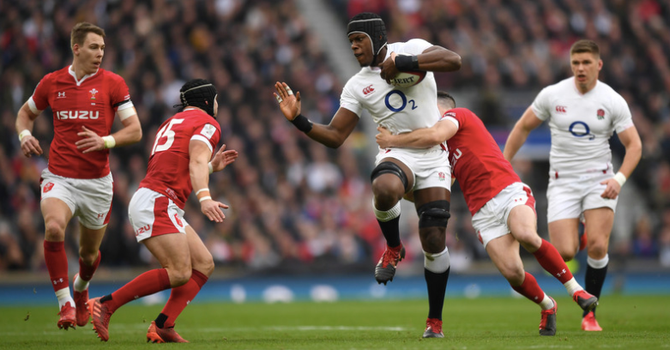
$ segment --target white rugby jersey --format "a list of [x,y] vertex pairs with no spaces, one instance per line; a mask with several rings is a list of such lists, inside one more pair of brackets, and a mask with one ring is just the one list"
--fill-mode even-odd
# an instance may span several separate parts
[[[387,129],[393,134],[408,132],[416,129],[432,127],[438,120],[440,115],[437,105],[437,89],[433,72],[428,71],[424,79],[416,85],[406,88],[396,87],[387,83],[380,75],[381,69],[377,67],[363,67],[357,74],[350,78],[344,87],[341,95],[340,106],[353,112],[360,117],[364,108],[369,111],[375,123]],[[407,42],[389,43],[385,59],[389,57],[392,52],[417,55],[433,45],[422,39],[412,39]]]
[[573,76],[556,84],[545,87],[535,99],[531,107],[537,117],[543,121],[549,119],[549,125],[551,133],[550,176],[554,176],[562,174],[580,174],[612,170],[611,157],[611,150],[608,142],[614,131],[621,132],[633,125],[631,114],[625,99],[605,83],[598,81],[593,89],[582,95],[576,86]]

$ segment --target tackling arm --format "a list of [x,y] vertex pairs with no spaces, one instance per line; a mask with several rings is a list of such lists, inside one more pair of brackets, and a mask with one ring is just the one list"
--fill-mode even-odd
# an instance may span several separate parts
[[520,148],[525,142],[530,132],[539,126],[543,121],[537,117],[531,107],[529,106],[512,130],[509,135],[504,148],[503,154],[506,160],[511,161]]
[[456,71],[461,68],[461,56],[456,53],[438,45],[430,47],[417,56],[420,70],[440,72],[447,72]]
[[641,159],[642,147],[639,135],[635,126],[632,126],[618,134],[618,136],[625,148],[625,153],[623,161],[619,171],[621,173],[628,179]]
[[452,121],[442,120],[430,128],[426,128],[418,129],[408,133],[393,135],[386,129],[379,127],[377,129],[380,133],[376,135],[376,140],[381,148],[401,147],[416,148],[428,148],[439,144],[449,139],[455,135],[458,130],[457,126]]

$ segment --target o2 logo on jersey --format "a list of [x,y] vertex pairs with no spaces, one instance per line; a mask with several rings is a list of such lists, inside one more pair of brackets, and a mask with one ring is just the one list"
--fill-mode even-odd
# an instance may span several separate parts
[[[414,99],[407,100],[406,95],[402,91],[396,90],[391,90],[385,97],[385,104],[387,108],[393,112],[399,112],[405,109],[409,103],[411,106],[412,111],[413,110],[419,107],[415,103]],[[391,101],[393,95],[397,94],[401,101],[399,105],[397,99],[393,99],[396,101]]]
[[579,121],[575,121],[570,125],[569,130],[572,135],[579,138],[587,136],[589,140],[591,140],[595,139],[595,135],[590,133],[590,127],[585,122]]

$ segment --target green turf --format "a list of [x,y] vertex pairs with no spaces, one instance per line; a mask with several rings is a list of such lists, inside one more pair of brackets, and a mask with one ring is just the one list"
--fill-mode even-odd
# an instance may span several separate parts
[[558,334],[554,337],[538,336],[539,308],[526,300],[509,298],[459,299],[447,299],[445,303],[444,321],[445,339],[421,339],[427,310],[426,300],[361,302],[266,304],[259,303],[239,304],[191,304],[178,320],[177,331],[192,344],[145,344],[145,333],[149,322],[160,312],[161,306],[128,305],[117,311],[111,319],[110,338],[108,344],[101,344],[89,326],[65,332],[56,328],[55,306],[0,307],[0,348],[23,349],[89,349],[93,346],[108,349],[121,349],[153,347],[176,347],[194,349],[405,349],[643,349],[670,348],[670,296],[648,296],[632,297],[607,296],[598,311],[599,321],[605,332],[584,332],[580,330],[581,311],[569,298],[558,298]]

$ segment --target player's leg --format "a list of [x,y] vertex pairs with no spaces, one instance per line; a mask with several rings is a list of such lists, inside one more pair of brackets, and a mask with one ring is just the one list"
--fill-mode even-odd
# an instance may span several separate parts
[[[587,250],[588,255],[585,279],[585,286],[587,291],[599,298],[606,278],[609,260],[608,251],[609,239],[613,225],[614,213],[610,207],[601,208],[585,210],[584,214],[586,221],[586,229],[589,233],[588,237]],[[583,330],[589,330],[598,331],[603,329],[598,324],[595,318],[595,309],[590,313],[585,310],[582,326]]]
[[387,246],[375,269],[375,278],[377,282],[385,284],[393,279],[398,262],[404,257],[405,252],[400,240],[399,225],[399,220],[401,212],[400,201],[406,192],[414,186],[414,176],[409,167],[399,160],[392,158],[385,158],[380,161],[378,166],[373,170],[371,176],[374,199],[373,208],[382,232],[387,242]]
[[586,292],[573,276],[570,270],[555,247],[547,241],[539,237],[536,231],[536,218],[535,211],[529,205],[517,205],[512,208],[507,221],[510,232],[519,243],[528,251],[533,254],[540,265],[548,272],[562,283],[568,292],[583,310],[592,310],[597,304],[597,297]]
[[72,183],[76,187],[75,198],[78,209],[80,234],[79,245],[79,271],[73,278],[73,294],[77,310],[77,325],[83,326],[88,322],[90,314],[86,305],[89,298],[88,288],[91,280],[100,263],[101,257],[99,249],[109,222],[113,196],[113,181],[111,174],[102,178],[81,180],[73,178]]
[[450,215],[449,211],[450,205],[450,191],[443,187],[432,187],[413,191],[415,204],[419,218],[419,231],[424,257],[424,274],[427,286],[429,305],[429,310],[426,329],[423,337],[444,337],[442,330],[442,316],[445,294],[450,271],[450,258],[446,242],[446,229]]
[[192,272],[191,277],[187,283],[179,287],[173,288],[168,301],[161,312],[152,324],[155,327],[150,327],[147,336],[147,341],[160,342],[188,342],[180,337],[174,329],[176,319],[190,302],[193,300],[214,270],[214,262],[211,254],[203,242],[191,226],[186,226],[186,232],[191,259],[192,267]]
[[542,310],[541,315],[541,321],[539,329],[540,335],[555,335],[556,331],[556,312],[557,306],[554,300],[544,293],[533,276],[524,270],[522,261],[519,255],[519,244],[512,235],[507,234],[488,241],[485,247],[491,259],[504,277],[508,280],[513,289],[522,295],[540,306]]
[[572,260],[578,251],[579,245],[579,238],[578,227],[579,221],[578,217],[573,219],[564,219],[553,221],[548,223],[548,230],[551,243],[555,246],[564,261],[568,261]]
[[41,202],[41,209],[45,224],[44,257],[52,285],[59,303],[60,316],[57,326],[62,329],[67,329],[75,326],[76,319],[75,304],[69,289],[68,262],[64,244],[65,234],[65,229],[72,217],[74,210],[74,203],[70,204],[54,196],[45,198],[46,193],[53,190],[52,195],[61,187],[60,183],[56,185],[50,182],[46,183],[48,187],[50,183],[52,188],[46,187],[43,180],[43,198]]
[[579,218],[583,210],[582,203],[585,191],[578,179],[574,178],[551,178],[549,184],[547,191],[548,208],[547,209],[547,218],[550,241],[559,252],[564,261],[568,261],[572,260],[578,251],[579,243]]

